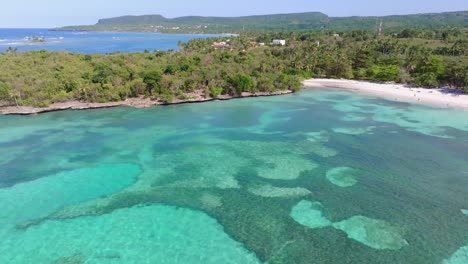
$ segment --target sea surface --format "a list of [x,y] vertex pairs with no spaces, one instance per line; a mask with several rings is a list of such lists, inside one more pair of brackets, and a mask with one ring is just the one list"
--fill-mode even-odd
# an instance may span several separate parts
[[[9,47],[16,48],[20,51],[40,50],[61,51],[65,51],[90,54],[94,53],[129,52],[142,52],[146,50],[152,52],[155,50],[178,50],[178,41],[187,42],[196,38],[205,38],[218,36],[220,35],[198,34],[172,34],[150,33],[112,32],[95,32],[73,31],[50,31],[46,29],[0,29],[0,52],[6,51]],[[31,40],[33,36],[43,39],[44,43],[34,42]]]
[[57,112],[32,116],[0,116],[0,263],[359,263],[468,264],[468,112],[390,101],[334,89],[309,89],[292,95],[137,109],[121,107],[109,109]]

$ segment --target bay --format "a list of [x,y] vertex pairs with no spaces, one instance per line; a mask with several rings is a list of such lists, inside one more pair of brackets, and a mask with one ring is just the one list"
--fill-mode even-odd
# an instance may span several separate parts
[[144,263],[163,259],[170,263],[419,263],[462,263],[467,259],[468,235],[468,218],[463,212],[468,206],[468,122],[467,111],[396,102],[334,89],[308,89],[291,95],[138,109],[121,107],[109,109],[55,112],[33,116],[0,116],[0,235],[0,263]]
[[[0,29],[0,52],[7,50],[9,47],[16,48],[20,51],[42,50],[57,51],[65,51],[89,54],[95,53],[130,52],[142,52],[146,50],[152,52],[155,50],[177,50],[179,41],[186,42],[198,38],[202,38],[215,37],[220,35],[198,34],[172,34],[150,33],[120,32],[96,32],[74,31],[50,31],[47,29]],[[31,41],[32,37],[42,38],[45,42],[41,43]]]

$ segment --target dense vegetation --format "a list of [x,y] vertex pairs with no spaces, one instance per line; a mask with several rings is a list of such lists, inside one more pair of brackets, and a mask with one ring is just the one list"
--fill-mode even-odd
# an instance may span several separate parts
[[211,44],[208,40],[206,46],[207,51],[193,50],[185,52],[162,51],[124,54],[117,53],[88,55],[60,52],[37,51],[18,53],[13,50],[0,54],[0,101],[9,104],[44,106],[54,102],[73,100],[96,102],[118,101],[133,97],[142,96],[154,97],[170,102],[175,98],[188,99],[192,93],[203,93],[207,96],[216,97],[221,94],[238,95],[243,92],[267,92],[290,89],[294,90],[301,89],[300,77],[287,72],[282,59],[271,55],[267,49],[235,50],[216,50],[209,48]]
[[[77,100],[93,102],[117,101],[132,97],[145,96],[171,101],[175,98],[186,99],[195,93],[216,97],[222,94],[237,95],[243,92],[286,90],[297,90],[301,88],[300,79],[315,77],[343,78],[401,82],[428,87],[451,86],[468,91],[468,32],[464,30],[419,30],[411,29],[380,36],[368,31],[352,31],[336,33],[292,32],[266,33],[250,33],[237,37],[194,40],[188,43],[180,43],[181,51],[161,51],[123,54],[118,53],[89,55],[40,51],[19,53],[12,49],[0,54],[0,104],[44,106],[54,102]],[[275,38],[287,39],[287,46],[272,46],[268,44]],[[223,40],[228,43],[224,48],[212,48],[213,42]],[[258,44],[266,43],[265,47]]]
[[453,27],[464,27],[468,26],[466,18],[468,15],[468,11],[460,11],[460,12],[408,15],[377,17],[330,17],[322,13],[314,12],[291,14],[263,15],[258,16],[236,17],[225,18],[221,17],[200,17],[194,16],[169,19],[160,15],[128,16],[104,19],[99,20],[97,24],[92,26],[75,26],[62,28],[58,30],[95,30],[100,31],[104,30],[129,31],[147,31],[190,33],[215,33],[232,32],[259,31],[272,31],[335,30],[371,30],[376,31],[381,21],[385,30],[400,30],[407,27],[423,29],[435,29]]

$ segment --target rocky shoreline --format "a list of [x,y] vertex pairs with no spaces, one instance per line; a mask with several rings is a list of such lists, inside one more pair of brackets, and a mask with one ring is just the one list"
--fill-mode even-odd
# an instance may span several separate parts
[[141,97],[139,98],[130,98],[124,101],[101,103],[93,103],[74,101],[55,103],[43,108],[28,106],[0,106],[0,114],[5,115],[33,115],[43,113],[67,110],[82,110],[95,109],[119,107],[147,108],[155,106],[174,105],[178,104],[199,103],[221,100],[229,100],[233,99],[254,97],[273,96],[284,95],[294,93],[290,90],[283,91],[250,93],[245,92],[238,96],[222,95],[216,98],[206,97],[200,92],[191,93],[186,95],[191,99],[176,99],[169,103],[163,101],[158,99],[153,99]]

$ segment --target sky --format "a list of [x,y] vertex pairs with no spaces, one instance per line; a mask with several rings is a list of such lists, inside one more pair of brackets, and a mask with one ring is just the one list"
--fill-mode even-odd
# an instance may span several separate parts
[[239,16],[284,13],[319,11],[331,16],[377,15],[375,16],[387,15],[468,10],[468,0],[390,0],[386,1],[380,0],[236,0],[232,1],[218,0],[125,0],[14,0],[12,1],[2,1],[0,12],[0,28],[46,28],[70,25],[82,25],[95,24],[99,18],[104,18],[127,15],[160,14],[169,18],[192,15],[207,16]]

